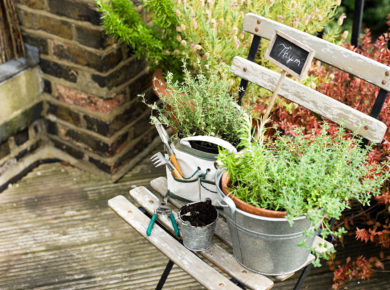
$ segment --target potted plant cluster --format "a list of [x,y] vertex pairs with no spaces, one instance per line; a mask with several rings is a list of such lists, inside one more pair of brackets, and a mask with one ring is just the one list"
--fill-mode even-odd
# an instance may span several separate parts
[[183,175],[183,179],[175,178],[168,170],[167,175],[169,194],[174,197],[178,197],[187,201],[193,201],[198,200],[198,195],[202,194],[203,198],[210,198],[214,202],[217,198],[215,186],[215,164],[219,146],[235,153],[236,147],[240,142],[240,132],[247,122],[248,116],[235,102],[235,97],[231,94],[229,84],[221,80],[220,76],[211,74],[208,76],[202,71],[194,75],[184,67],[183,81],[174,80],[173,73],[167,73],[167,80],[163,88],[165,93],[161,95],[160,102],[149,104],[144,97],[144,102],[150,106],[153,114],[162,125],[173,129],[174,133],[171,137],[173,150]]
[[[321,225],[323,238],[331,234],[339,237],[344,231],[340,229],[336,231],[329,228],[327,221],[339,218],[344,209],[348,208],[352,198],[366,205],[372,196],[379,194],[383,183],[389,176],[388,172],[379,174],[388,164],[377,165],[369,164],[368,157],[369,148],[360,148],[359,138],[345,138],[345,132],[341,127],[333,134],[328,133],[326,123],[320,132],[313,136],[303,135],[302,130],[296,130],[292,136],[278,135],[273,139],[265,138],[264,124],[260,124],[260,139],[252,143],[252,135],[249,130],[242,142],[243,150],[235,154],[221,151],[218,158],[225,170],[223,173],[218,174],[217,187],[219,195],[228,204],[224,209],[232,237],[234,254],[239,263],[251,270],[270,275],[278,275],[294,272],[304,264],[310,252],[314,234]],[[328,252],[316,256],[327,258]],[[314,265],[319,265],[318,258]]]
[[235,103],[236,96],[231,93],[229,84],[223,80],[225,73],[221,76],[210,74],[206,75],[202,70],[198,74],[194,75],[183,66],[184,77],[182,81],[174,80],[173,74],[169,72],[167,75],[166,87],[163,89],[167,92],[162,96],[161,103],[149,104],[154,114],[162,124],[173,129],[177,138],[182,138],[192,136],[211,136],[221,138],[236,147],[240,142],[241,131],[247,122],[248,116],[244,110]]

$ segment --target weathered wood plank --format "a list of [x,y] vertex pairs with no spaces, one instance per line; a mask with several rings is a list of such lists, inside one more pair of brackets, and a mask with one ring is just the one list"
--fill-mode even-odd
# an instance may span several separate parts
[[185,248],[181,244],[162,229],[158,225],[154,225],[153,231],[150,236],[146,236],[146,230],[150,221],[150,219],[124,197],[120,195],[109,200],[108,203],[111,208],[140,234],[168,257],[177,265],[179,266],[206,287],[210,289],[241,289],[211,267],[206,264],[190,251]]
[[288,26],[255,14],[250,13],[245,16],[243,26],[243,30],[270,40],[273,36],[276,29],[290,36],[312,48],[315,50],[315,58],[354,75],[390,92],[390,67],[337,45]]
[[[374,142],[381,142],[387,129],[386,125],[382,122],[348,106],[323,94],[291,79],[286,78],[283,83],[279,92],[280,95],[314,112],[319,114],[332,121],[340,124],[349,129]],[[273,90],[281,74],[279,74],[255,63],[247,60],[241,57],[235,57],[232,64],[231,71],[238,76],[252,82],[269,90]]]
[[[251,289],[268,289],[273,286],[273,282],[269,279],[262,275],[250,272],[237,263],[234,257],[229,253],[216,244],[214,244],[209,250],[198,252],[203,256],[218,267]],[[131,197],[144,207],[147,212],[153,213],[159,204],[159,199],[152,193],[144,187],[138,187],[129,191],[130,192]],[[162,224],[172,232],[173,232],[173,228],[168,217],[162,215],[159,219]],[[175,218],[177,218],[177,214],[174,212]],[[224,223],[220,219],[218,223]]]

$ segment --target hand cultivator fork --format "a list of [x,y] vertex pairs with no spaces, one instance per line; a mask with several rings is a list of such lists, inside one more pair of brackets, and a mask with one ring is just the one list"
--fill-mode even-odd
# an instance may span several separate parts
[[169,159],[166,159],[162,153],[160,152],[159,152],[155,154],[149,159],[151,159],[154,166],[157,167],[164,165],[168,166],[174,177],[175,177],[178,179],[184,179]]

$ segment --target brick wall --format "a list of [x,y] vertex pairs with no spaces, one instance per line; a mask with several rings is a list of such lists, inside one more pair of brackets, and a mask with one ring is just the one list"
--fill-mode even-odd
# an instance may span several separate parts
[[145,92],[150,94],[151,74],[147,69],[146,63],[133,58],[131,49],[118,43],[105,35],[104,30],[100,23],[100,15],[96,12],[93,0],[17,0],[17,8],[25,43],[38,47],[40,54],[40,66],[44,83],[45,117],[45,124],[49,141],[64,154],[59,159],[65,159],[69,156],[78,160],[76,165],[87,170],[117,179],[152,149],[152,144],[156,143],[156,132],[149,124],[149,112],[136,95]]

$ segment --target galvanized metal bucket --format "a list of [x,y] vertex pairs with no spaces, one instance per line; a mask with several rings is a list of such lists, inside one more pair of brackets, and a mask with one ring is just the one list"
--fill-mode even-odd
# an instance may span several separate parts
[[[255,272],[268,275],[283,275],[295,272],[301,268],[305,263],[310,253],[309,249],[297,246],[299,242],[304,239],[303,231],[311,227],[311,222],[304,216],[296,218],[292,227],[285,218],[271,218],[254,215],[237,209],[232,199],[231,199],[222,192],[220,185],[221,178],[223,171],[218,171],[216,181],[217,189],[228,225],[232,240],[233,248],[233,253],[238,262],[244,267]],[[307,245],[312,245],[315,237],[309,237],[306,241]]]
[[[201,251],[205,250],[209,248],[213,245],[213,238],[218,217],[218,210],[217,212],[217,216],[215,220],[211,223],[205,226],[201,227],[192,226],[189,222],[181,219],[181,213],[179,210],[178,217],[178,224],[183,241],[183,245],[188,249],[192,251]],[[192,204],[194,203],[189,203]]]

